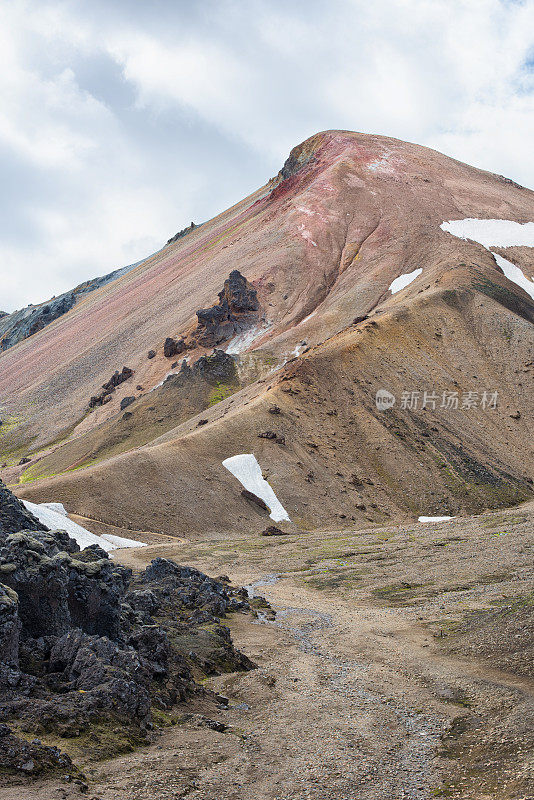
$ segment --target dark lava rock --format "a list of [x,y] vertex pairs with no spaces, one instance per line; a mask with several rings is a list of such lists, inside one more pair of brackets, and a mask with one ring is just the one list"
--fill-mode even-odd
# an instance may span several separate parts
[[262,499],[252,492],[246,489],[241,490],[241,495],[246,499],[254,503],[262,509],[268,511],[270,510],[266,503]]
[[179,240],[192,231],[201,226],[196,224],[192,221],[190,225],[179,231],[172,237],[166,243],[169,244]]
[[126,396],[121,400],[120,405],[120,410],[122,411],[124,410],[135,401],[135,396]]
[[235,360],[231,355],[227,355],[224,351],[216,349],[211,355],[206,355],[201,357],[193,364],[192,371],[193,375],[197,376],[211,383],[224,382],[229,382],[237,379],[237,370]]
[[219,300],[218,304],[206,309],[196,311],[199,325],[194,335],[198,344],[207,347],[212,347],[230,338],[241,331],[245,330],[255,324],[258,320],[259,303],[256,290],[238,270],[233,270],[225,282],[222,290],[219,294]]
[[302,167],[309,163],[313,163],[315,160],[315,156],[313,151],[307,142],[306,142],[296,146],[292,149],[282,168],[278,174],[281,179],[286,180],[296,175]]
[[132,369],[123,365],[122,372],[116,371],[106,383],[102,385],[102,392],[98,395],[90,397],[89,408],[93,408],[104,404],[110,400],[110,394],[114,392],[116,388],[131,377],[135,373]]
[[43,305],[29,306],[24,309],[3,317],[0,326],[0,349],[5,350],[22,340],[34,334],[71,309],[77,300],[74,292],[69,292],[52,299]]
[[153,359],[156,355],[156,351],[152,349],[150,350],[149,350],[147,355],[148,359]]
[[30,463],[31,459],[32,458],[26,457],[22,457],[18,463],[19,466],[29,463]]
[[10,492],[0,479],[0,542],[3,534],[13,533],[22,530],[46,531],[47,529],[34,515],[26,509],[23,503]]
[[238,385],[239,380],[235,359],[223,351],[215,349],[211,355],[202,356],[190,366],[184,358],[179,374],[168,375],[163,385],[176,387],[185,386],[192,380],[200,379],[212,385],[216,385],[220,383]]
[[285,436],[276,433],[272,431],[266,431],[258,434],[258,438],[262,438],[274,441],[278,444],[285,445]]
[[183,338],[176,340],[171,337],[167,337],[164,344],[164,357],[170,358],[174,356],[182,353],[186,350],[186,346],[185,342]]
[[11,589],[7,586],[0,584],[0,656],[2,665],[12,668],[18,668],[19,662],[19,637],[21,625],[18,613],[18,595]]
[[24,774],[33,776],[52,771],[61,771],[69,775],[78,774],[78,770],[75,769],[69,756],[61,752],[59,748],[42,745],[39,740],[27,741],[15,735],[7,725],[0,723],[0,761],[3,771],[14,774]]
[[101,387],[107,391],[111,391],[128,379],[134,374],[134,371],[130,368],[124,365],[121,372],[117,371],[113,374],[109,381],[108,381]]
[[106,275],[85,281],[74,289],[40,304],[27,306],[23,309],[18,310],[8,314],[0,311],[0,350],[5,350],[9,348],[40,330],[69,311],[77,301],[96,289],[107,284],[132,269],[137,264],[132,264],[114,271]]
[[[145,742],[147,730],[153,727],[152,708],[164,711],[197,695],[217,704],[219,698],[197,681],[205,676],[252,668],[256,665],[234,648],[228,628],[219,621],[230,611],[252,611],[245,590],[235,589],[194,569],[158,557],[137,577],[129,569],[110,560],[107,553],[96,544],[81,551],[65,531],[48,531],[30,515],[0,482],[0,649],[0,704],[2,721],[14,720],[26,736],[20,739],[5,725],[0,725],[0,761],[3,772],[33,775],[46,770],[71,774],[75,767],[57,748],[46,747],[46,737],[80,737],[96,756],[109,757],[135,742]],[[17,529],[32,524],[35,530]]]
[[288,533],[273,525],[268,527],[260,534],[263,536],[281,536],[288,535]]
[[78,560],[75,553],[67,553],[62,547],[61,537],[51,532],[44,534],[37,531],[15,533],[5,537],[0,547],[0,577],[2,582],[18,594],[23,637],[33,637],[61,635],[73,627],[79,627],[87,633],[105,635],[116,638],[120,630],[120,606],[119,601],[123,585],[122,566],[117,570],[112,562],[107,558],[91,562]]

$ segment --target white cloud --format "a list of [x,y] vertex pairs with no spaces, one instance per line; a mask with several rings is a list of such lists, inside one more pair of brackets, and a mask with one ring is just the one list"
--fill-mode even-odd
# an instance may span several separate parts
[[534,186],[534,163],[531,156],[534,112],[534,0],[381,0],[380,4],[361,0],[250,0],[207,0],[202,4],[173,3],[133,4],[124,0],[96,0],[84,5],[71,0],[10,0],[2,5],[0,43],[4,66],[0,76],[0,159],[12,178],[3,184],[0,243],[4,293],[0,305],[10,308],[60,292],[89,276],[105,272],[144,255],[193,218],[198,221],[209,217],[263,182],[281,165],[290,147],[320,129],[343,128],[380,133],[419,142],[480,167],[505,174],[527,185]]

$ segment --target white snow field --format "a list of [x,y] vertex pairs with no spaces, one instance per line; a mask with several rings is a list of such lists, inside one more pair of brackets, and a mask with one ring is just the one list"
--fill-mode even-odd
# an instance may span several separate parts
[[418,268],[410,273],[406,273],[398,277],[390,284],[389,289],[393,295],[394,294],[403,289],[415,280],[422,272],[422,268]]
[[489,249],[493,247],[534,246],[534,222],[520,223],[511,220],[499,219],[485,219],[468,218],[460,220],[445,221],[440,225],[441,229],[459,238],[474,240]]
[[534,280],[530,280],[526,277],[521,269],[497,253],[492,253],[498,265],[507,278],[522,288],[534,299]]
[[47,508],[64,516],[68,516],[68,513],[62,503],[41,503],[40,506]]
[[497,264],[506,277],[524,290],[534,299],[534,281],[526,277],[520,268],[498,254],[491,251],[491,247],[504,247],[523,246],[534,247],[534,222],[520,223],[511,220],[497,219],[483,219],[468,218],[461,220],[444,221],[441,225],[441,229],[459,238],[470,239],[479,243],[490,250]]
[[36,504],[23,500],[25,507],[50,530],[64,530],[77,542],[81,549],[97,543],[106,553],[119,548],[147,546],[144,543],[124,538],[106,534],[99,536],[92,533],[68,518],[67,513],[62,505],[57,503],[48,503]]
[[418,522],[439,522],[448,521],[455,518],[450,516],[438,516],[434,517],[428,516],[422,516],[418,517]]
[[289,515],[279,501],[269,483],[263,478],[261,469],[258,462],[253,454],[241,454],[225,459],[221,464],[238,479],[244,488],[258,496],[266,503],[270,510],[270,517],[274,522],[286,521],[290,521]]

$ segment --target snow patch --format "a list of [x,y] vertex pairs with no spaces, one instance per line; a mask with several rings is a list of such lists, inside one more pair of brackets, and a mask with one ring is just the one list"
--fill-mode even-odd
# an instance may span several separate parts
[[[106,534],[99,536],[92,533],[68,518],[62,504],[50,503],[36,504],[23,500],[25,507],[42,523],[51,530],[64,530],[77,542],[81,549],[97,543],[106,553],[119,548],[132,547],[144,547],[145,543]],[[62,511],[54,509],[60,506]]]
[[222,465],[238,479],[244,488],[253,493],[262,499],[270,509],[270,517],[274,522],[286,521],[290,521],[287,512],[281,504],[269,483],[263,478],[261,469],[258,462],[253,454],[240,454],[223,460]]
[[534,222],[520,223],[511,220],[499,219],[487,219],[465,218],[467,219],[446,221],[441,224],[440,228],[458,238],[474,240],[487,248],[496,247],[527,246],[534,247]]
[[450,516],[438,516],[434,517],[428,516],[419,516],[418,519],[419,522],[439,522],[448,521],[455,518]]
[[303,341],[299,343],[298,343],[290,355],[293,357],[298,357],[305,348],[307,345],[307,341]]
[[309,320],[316,315],[317,311],[315,310],[314,310],[299,323],[300,324],[306,323]]
[[127,538],[117,536],[110,534],[102,534],[99,538],[103,539],[108,542],[113,546],[113,549],[118,548],[130,548],[147,546],[146,543],[142,543],[138,541]]
[[[520,223],[511,220],[466,218],[462,220],[445,221],[440,225],[441,229],[458,238],[470,239],[479,243],[488,249],[492,247],[506,247],[521,246],[534,247],[534,222]],[[534,299],[534,281],[528,279],[520,268],[498,254],[490,250],[497,264],[506,277],[528,293],[530,297]]]
[[422,274],[422,268],[418,268],[410,273],[405,273],[393,280],[389,287],[392,294],[394,294],[403,289],[415,280],[418,276]]
[[59,503],[43,503],[38,505],[42,506],[66,517],[69,516],[63,504]]
[[528,279],[520,268],[497,253],[493,253],[496,262],[506,277],[520,287],[529,294],[532,299],[534,299],[534,281]]

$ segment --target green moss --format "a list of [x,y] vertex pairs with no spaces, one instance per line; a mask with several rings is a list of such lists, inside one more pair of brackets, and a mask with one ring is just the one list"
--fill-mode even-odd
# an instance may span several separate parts
[[431,797],[453,797],[458,792],[452,784],[445,784],[441,787],[436,787],[431,790]]
[[220,382],[218,382],[210,394],[208,402],[208,407],[211,407],[225,399],[230,396],[236,391],[236,387],[232,385]]
[[91,459],[76,466],[67,468],[61,472],[54,472],[40,471],[39,462],[26,469],[21,475],[19,479],[19,484],[27,484],[39,480],[51,478],[61,474],[63,474],[84,469],[99,463],[100,459]]
[[404,606],[413,605],[419,600],[425,600],[440,593],[434,589],[426,588],[431,586],[431,583],[424,584],[403,582],[376,588],[372,591],[372,595],[390,605],[397,606]]
[[492,573],[481,575],[478,579],[478,583],[485,585],[490,585],[496,583],[500,583],[510,579],[510,573]]
[[114,756],[131,752],[137,747],[146,744],[146,737],[140,729],[132,725],[130,720],[114,715],[92,721],[87,725],[87,729],[81,729],[75,724],[71,729],[51,724],[47,729],[37,726],[31,731],[23,729],[18,720],[8,720],[9,726],[17,736],[31,740],[36,733],[44,745],[57,747],[69,755],[74,762],[82,763],[89,761],[105,760]]
[[177,720],[169,713],[157,708],[152,708],[151,714],[152,718],[152,722],[158,727],[168,727],[174,724],[177,724]]
[[25,470],[19,477],[19,484],[25,484],[33,482],[41,479],[54,477],[55,473],[43,471],[38,462]]

